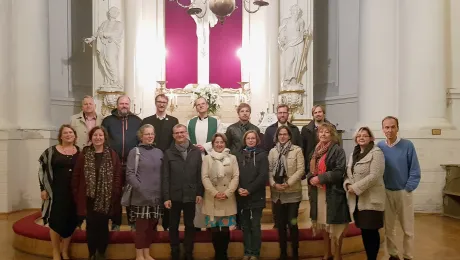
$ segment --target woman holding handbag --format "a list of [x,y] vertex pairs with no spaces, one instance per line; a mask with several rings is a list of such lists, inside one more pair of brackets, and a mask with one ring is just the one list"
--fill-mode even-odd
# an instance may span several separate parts
[[163,158],[163,152],[159,149],[154,147],[153,144],[155,137],[155,130],[153,126],[149,124],[144,124],[138,131],[138,137],[141,143],[130,151],[127,160],[127,169],[126,174],[127,180],[127,184],[131,185],[132,189],[126,187],[125,191],[124,198],[128,197],[131,210],[130,219],[136,226],[135,240],[136,254],[136,260],[154,260],[150,255],[149,250],[158,221],[162,214],[161,185],[161,173]]

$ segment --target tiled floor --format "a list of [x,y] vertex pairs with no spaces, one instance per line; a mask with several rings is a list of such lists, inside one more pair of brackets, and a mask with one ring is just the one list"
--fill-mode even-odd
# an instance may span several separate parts
[[[416,233],[415,240],[415,260],[460,260],[460,247],[457,239],[460,239],[460,220],[444,217],[437,215],[417,215],[415,226]],[[45,258],[27,255],[19,252],[16,252],[12,246],[13,237],[12,224],[17,220],[30,213],[25,212],[15,213],[10,215],[8,220],[0,220],[0,260],[46,260],[50,258]],[[362,254],[346,255],[343,260],[365,260],[367,256]],[[384,253],[384,246],[382,246],[380,259],[387,259]],[[400,238],[400,245],[402,242],[402,238]]]

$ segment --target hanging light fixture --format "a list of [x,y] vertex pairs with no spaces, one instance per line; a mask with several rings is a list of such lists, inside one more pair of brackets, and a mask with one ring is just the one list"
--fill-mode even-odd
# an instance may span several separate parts
[[[223,24],[226,17],[230,16],[237,7],[235,1],[236,0],[191,0],[191,3],[188,5],[181,4],[178,0],[168,0],[171,1],[175,1],[180,7],[188,9],[188,15],[195,15],[201,18],[205,15],[198,15],[204,11],[196,3],[197,1],[201,1],[203,5],[201,6],[207,6],[208,4],[210,10],[215,14],[221,24]],[[268,1],[260,0],[253,0],[252,4],[258,7],[252,11],[249,6],[251,5],[250,0],[242,0],[243,6],[245,10],[249,13],[256,13],[261,7],[269,5]],[[207,13],[205,8],[204,13]]]

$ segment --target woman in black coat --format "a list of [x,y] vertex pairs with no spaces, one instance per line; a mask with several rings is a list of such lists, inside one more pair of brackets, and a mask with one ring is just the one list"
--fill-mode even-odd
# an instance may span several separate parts
[[[323,259],[328,259],[341,260],[341,249],[343,236],[351,219],[347,202],[346,193],[343,187],[344,179],[346,172],[346,156],[344,150],[338,144],[338,133],[331,124],[325,123],[318,127],[318,133],[319,141],[311,155],[309,171],[307,178],[309,184],[310,216],[312,220],[314,233],[317,230],[322,230],[323,234],[325,250],[325,255]],[[331,251],[331,243],[335,248],[335,254],[333,258]]]
[[237,192],[237,201],[239,212],[239,218],[243,232],[244,254],[243,260],[256,260],[260,257],[261,239],[261,221],[263,208],[265,208],[265,200],[266,196],[265,191],[268,178],[268,157],[267,152],[263,149],[258,147],[260,140],[258,133],[253,130],[248,130],[243,137],[244,148],[238,158],[239,172],[240,170],[239,186]]

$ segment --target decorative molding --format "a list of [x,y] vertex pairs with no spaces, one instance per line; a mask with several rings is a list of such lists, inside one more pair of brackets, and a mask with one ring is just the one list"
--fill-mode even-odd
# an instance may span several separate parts
[[356,94],[349,94],[347,95],[338,95],[340,96],[327,97],[323,100],[317,100],[318,103],[323,103],[327,105],[333,105],[344,104],[357,103],[358,101],[358,95]]
[[454,88],[449,88],[447,91],[447,97],[448,101],[450,101],[454,99],[460,99],[460,89]]
[[76,100],[75,98],[57,97],[51,97],[51,105],[60,106],[67,106],[76,107],[80,107],[81,105],[80,101]]

